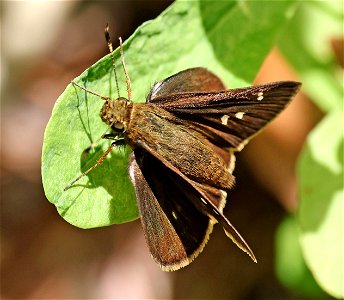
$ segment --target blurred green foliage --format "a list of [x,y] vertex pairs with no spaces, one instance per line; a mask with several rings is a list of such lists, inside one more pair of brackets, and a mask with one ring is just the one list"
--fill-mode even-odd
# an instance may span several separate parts
[[[344,226],[343,157],[344,131],[343,96],[343,70],[333,48],[333,41],[343,39],[343,1],[301,1],[297,11],[287,29],[281,37],[278,44],[282,52],[298,73],[303,83],[303,89],[326,115],[309,136],[299,160],[297,173],[299,190],[299,209],[296,217],[299,233],[293,237],[300,242],[303,258],[320,286],[333,297],[344,298],[344,263],[343,259],[344,247]],[[288,261],[299,261],[301,269],[303,261],[298,260],[297,255],[290,254]],[[282,251],[282,247],[278,246],[278,250]],[[295,229],[290,227],[291,231]]]
[[301,297],[320,298],[326,298],[326,294],[322,290],[316,282],[305,263],[302,253],[299,241],[300,231],[295,216],[290,215],[283,220],[276,232],[276,242],[275,269],[278,278],[283,284],[294,292],[296,296]]

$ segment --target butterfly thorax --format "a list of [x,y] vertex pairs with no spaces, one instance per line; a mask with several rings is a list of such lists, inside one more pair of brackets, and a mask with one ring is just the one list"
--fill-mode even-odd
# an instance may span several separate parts
[[103,121],[110,126],[113,130],[118,131],[125,131],[128,118],[129,118],[132,105],[126,98],[121,97],[117,99],[110,99],[105,102],[100,112],[100,116]]

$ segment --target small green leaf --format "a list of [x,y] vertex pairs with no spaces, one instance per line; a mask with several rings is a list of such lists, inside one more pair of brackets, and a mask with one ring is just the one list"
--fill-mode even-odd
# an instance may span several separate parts
[[[231,87],[242,86],[253,80],[260,66],[276,39],[277,35],[290,16],[289,10],[294,1],[178,1],[154,20],[143,24],[135,32],[124,44],[124,50],[128,72],[132,83],[133,101],[143,102],[153,83],[184,69],[197,66],[203,66],[215,72]],[[85,158],[82,153],[92,143],[98,140],[107,128],[98,115],[104,101],[69,85],[57,101],[45,132],[42,157],[42,177],[44,189],[48,200],[55,204],[59,212],[68,222],[83,228],[87,228],[120,223],[137,218],[138,214],[133,190],[127,175],[129,149],[115,149],[103,164],[84,177],[68,191],[62,192],[68,183],[93,164],[109,146],[109,141],[101,141],[92,153]],[[109,54],[80,75],[76,80],[89,89],[105,96],[118,97],[115,88],[111,60]],[[126,88],[123,72],[119,72],[120,95],[126,97]],[[118,48],[114,54],[117,65],[117,70],[121,70]]]
[[312,272],[315,278],[321,287],[332,296],[340,298],[344,298],[344,263],[343,259],[344,247],[344,201],[343,178],[343,155],[344,143],[343,128],[344,116],[341,110],[328,114],[310,135],[306,147],[303,152],[298,166],[300,207],[298,216],[301,233],[301,245],[305,260]]
[[342,71],[334,56],[334,52],[331,45],[331,40],[335,38],[343,38],[343,1],[301,1],[296,12],[292,22],[288,26],[287,30],[283,33],[278,44],[283,54],[293,66],[302,80],[303,84],[303,89],[318,106],[325,112],[335,109],[342,108],[343,94],[343,80]]

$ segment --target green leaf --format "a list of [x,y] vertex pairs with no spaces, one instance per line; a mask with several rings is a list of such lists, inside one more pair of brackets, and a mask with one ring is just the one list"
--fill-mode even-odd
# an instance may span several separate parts
[[310,271],[309,270],[306,265],[303,257],[299,241],[300,231],[298,227],[297,221],[294,215],[286,216],[279,226],[276,233],[276,241],[275,268],[277,277],[283,284],[297,295],[301,297],[310,297],[320,299],[324,299],[328,298],[323,290],[319,287]]
[[327,115],[311,134],[309,137],[306,147],[303,152],[298,167],[300,204],[298,216],[301,233],[300,241],[305,260],[317,281],[322,288],[332,296],[340,298],[344,297],[344,267],[343,255],[344,251],[343,247],[344,243],[344,201],[343,178],[343,157],[344,142],[343,129],[344,115],[342,111],[337,111]]
[[[218,74],[230,87],[242,86],[253,80],[260,66],[276,39],[277,35],[290,16],[290,10],[294,1],[178,1],[154,20],[143,24],[135,32],[124,44],[127,68],[132,82],[133,101],[144,102],[152,84],[184,69],[197,66],[204,66]],[[45,132],[42,157],[42,176],[44,189],[48,200],[55,204],[60,214],[69,222],[76,226],[87,228],[107,225],[128,221],[138,217],[133,189],[127,175],[128,156],[131,149],[115,149],[103,164],[83,178],[68,191],[62,192],[67,184],[93,164],[109,146],[109,141],[101,141],[93,152],[86,157],[82,155],[84,149],[100,138],[107,128],[98,116],[103,101],[69,85],[57,101]],[[110,56],[108,55],[80,75],[76,80],[89,89],[106,96],[117,97]],[[127,96],[123,73],[119,72],[120,95]],[[120,71],[119,54],[117,49],[114,55]]]
[[343,38],[343,1],[301,1],[295,14],[287,29],[282,36],[278,43],[283,54],[297,71],[303,82],[303,89],[318,106],[324,111],[328,111],[341,108],[343,99],[343,75],[339,65],[335,58],[331,43],[332,38]]

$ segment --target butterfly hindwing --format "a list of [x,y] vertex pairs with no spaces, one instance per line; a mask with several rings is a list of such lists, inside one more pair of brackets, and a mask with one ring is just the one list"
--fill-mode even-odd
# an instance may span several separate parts
[[214,74],[206,69],[204,68],[198,67],[184,70],[154,84],[147,98],[147,102],[156,103],[160,101],[160,96],[164,96],[174,94],[190,92],[199,92],[220,91],[225,89],[225,87],[221,80]]
[[129,170],[131,180],[134,185],[144,231],[147,243],[154,259],[163,269],[168,271],[175,270],[187,265],[201,252],[207,241],[212,230],[213,225],[208,216],[200,212],[193,204],[190,198],[197,197],[197,193],[190,185],[186,184],[173,172],[165,166],[157,159],[142,149],[136,149],[131,158]]
[[[235,228],[223,214],[222,210],[225,203],[226,194],[223,194],[223,191],[214,187],[194,181],[182,173],[164,157],[144,143],[140,142],[138,144],[139,148],[144,149],[156,160],[167,168],[164,168],[165,173],[170,172],[172,178],[176,185],[177,190],[186,191],[190,191],[184,199],[193,205],[189,207],[196,208],[198,212],[210,217],[213,222],[219,222],[227,234],[237,246],[245,252],[255,261],[256,261],[254,254],[248,245]],[[186,209],[185,214],[192,214],[193,210],[187,211]],[[175,198],[171,198],[171,201],[175,201]],[[162,180],[161,176],[158,180]],[[144,213],[142,212],[142,218]]]

